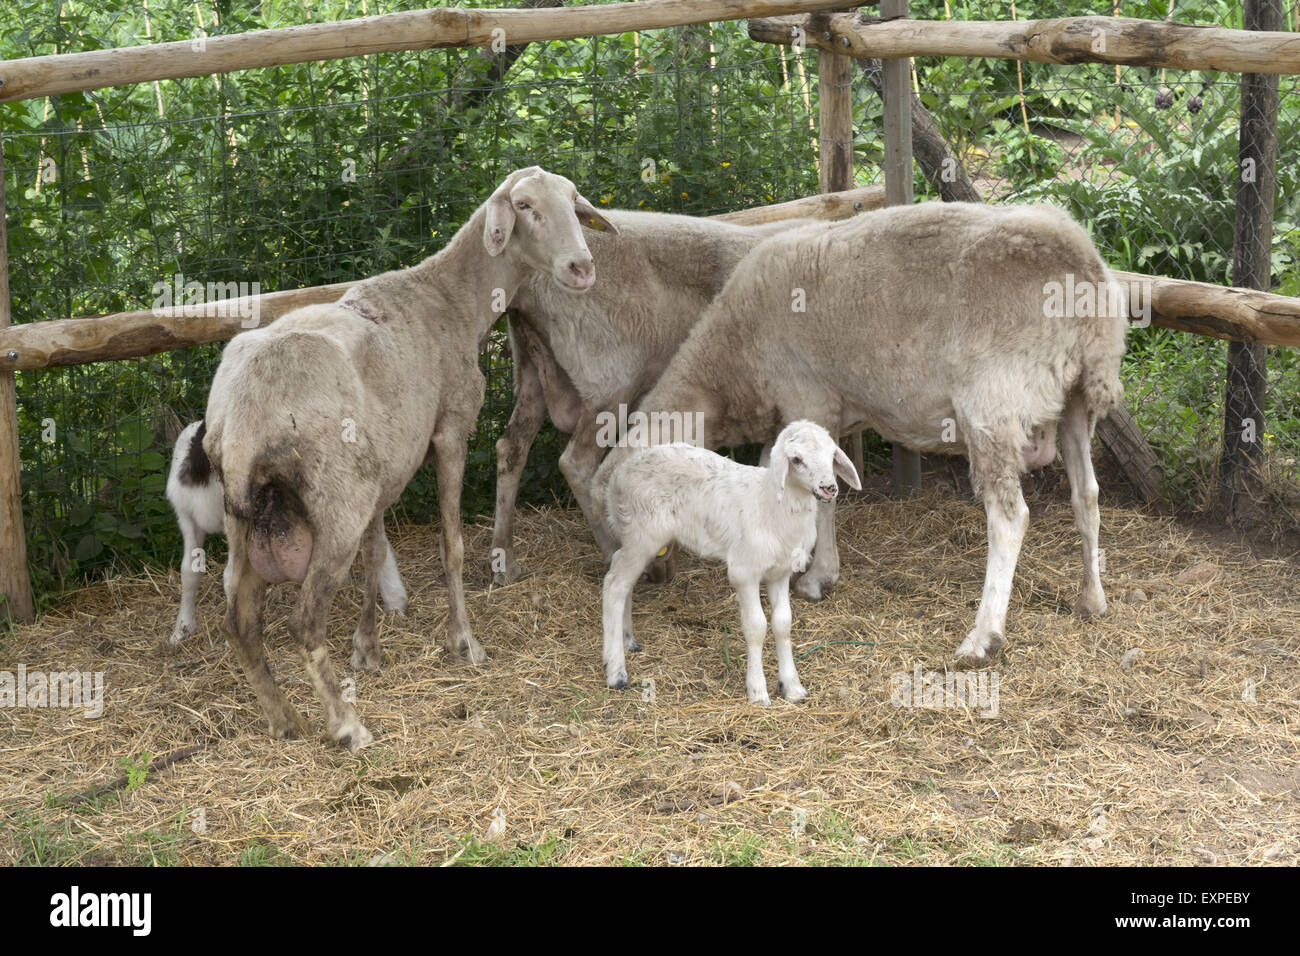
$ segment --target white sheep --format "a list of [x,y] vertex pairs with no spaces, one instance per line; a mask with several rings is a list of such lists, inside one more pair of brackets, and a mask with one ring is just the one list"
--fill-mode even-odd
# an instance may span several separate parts
[[618,228],[618,236],[592,234],[589,245],[603,281],[584,296],[574,296],[542,274],[525,280],[511,303],[508,326],[514,377],[512,416],[496,444],[497,464],[496,504],[490,561],[495,583],[510,583],[523,574],[513,551],[513,526],[517,493],[531,444],[548,414],[556,429],[570,436],[558,464],[580,508],[599,532],[588,486],[607,449],[599,443],[599,415],[617,415],[620,404],[630,409],[649,390],[738,263],[766,236],[816,220],[797,219],[746,227],[708,218],[614,209],[604,214]]
[[439,495],[441,548],[448,592],[446,647],[450,653],[480,664],[487,656],[472,634],[465,608],[460,501],[467,445],[483,399],[485,382],[477,360],[489,332],[526,277],[540,271],[577,292],[591,288],[597,278],[581,225],[614,229],[566,179],[532,166],[512,173],[438,254],[411,268],[390,272],[353,285],[337,303],[299,308],[265,328],[241,333],[227,345],[211,387],[203,446],[225,490],[226,528],[233,570],[226,622],[236,651],[276,738],[303,732],[303,721],[270,674],[262,639],[262,605],[267,584],[290,579],[302,585],[288,628],[302,646],[308,675],[323,706],[331,738],[355,751],[373,739],[343,696],[325,643],[329,607],[359,548],[365,557],[366,589],[352,657],[353,668],[373,670],[381,663],[375,614],[385,509],[397,499],[432,447]]
[[[1089,452],[1092,429],[1123,395],[1119,372],[1130,305],[1085,231],[1060,209],[1046,206],[1002,206],[934,202],[875,211],[847,222],[804,226],[766,239],[741,263],[637,411],[702,414],[704,434],[694,441],[709,448],[769,440],[784,419],[807,417],[839,435],[864,426],[915,450],[968,455],[973,484],[987,511],[989,551],[983,594],[973,629],[956,653],[968,663],[984,663],[1001,647],[1011,585],[1029,514],[1020,488],[1020,473],[1054,460],[1058,436],[1083,545],[1083,577],[1076,611],[1085,616],[1106,612],[1098,562],[1098,489]],[[818,517],[818,542],[812,565],[795,589],[817,598],[839,577],[832,508],[822,504]],[[606,475],[629,451],[619,448],[606,457],[592,484],[597,501]]]
[[[213,472],[202,445],[206,430],[201,419],[185,427],[177,438],[166,486],[166,495],[177,517],[183,540],[183,552],[181,564],[181,602],[170,643],[177,644],[194,631],[197,590],[206,565],[205,541],[208,535],[224,533],[223,488]],[[391,612],[403,617],[407,603],[407,594],[397,567],[395,555],[385,536],[387,552],[380,573],[380,592],[384,606]],[[223,574],[223,589],[229,597],[232,565],[227,561]]]
[[746,689],[750,702],[771,703],[761,660],[767,625],[760,599],[760,585],[767,585],[778,662],[779,694],[793,702],[808,696],[796,672],[791,643],[790,577],[806,566],[816,538],[816,501],[833,502],[838,493],[837,475],[855,489],[862,487],[853,465],[824,428],[807,420],[788,424],[775,439],[767,467],[746,466],[685,442],[657,445],[633,451],[610,474],[605,493],[606,512],[621,545],[612,558],[603,586],[603,658],[609,687],[626,688],[625,650],[638,650],[632,631],[631,592],[642,570],[654,556],[674,542],[698,556],[726,562],[729,580],[737,594],[747,652]]

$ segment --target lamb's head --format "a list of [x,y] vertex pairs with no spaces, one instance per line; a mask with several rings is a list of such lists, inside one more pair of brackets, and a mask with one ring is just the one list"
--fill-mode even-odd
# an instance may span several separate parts
[[769,465],[769,472],[779,501],[786,487],[802,488],[819,501],[833,501],[838,493],[837,477],[843,478],[852,489],[860,490],[861,484],[853,464],[826,430],[813,422],[802,420],[790,423],[781,431],[773,445]]
[[485,205],[484,243],[489,255],[496,256],[504,253],[542,273],[549,273],[561,287],[574,292],[585,292],[595,283],[595,265],[582,233],[582,225],[613,233],[618,231],[577,190],[569,179],[534,166],[515,171],[496,189]]

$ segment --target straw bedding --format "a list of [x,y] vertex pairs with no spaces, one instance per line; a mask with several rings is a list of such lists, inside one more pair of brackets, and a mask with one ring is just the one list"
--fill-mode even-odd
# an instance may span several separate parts
[[[841,582],[823,603],[795,602],[795,646],[809,702],[760,708],[745,702],[743,641],[724,569],[687,558],[669,586],[639,586],[633,605],[643,652],[628,657],[633,690],[612,692],[603,685],[599,646],[601,560],[578,511],[548,508],[519,516],[519,557],[531,577],[491,590],[485,561],[491,529],[467,529],[471,623],[492,658],[481,670],[447,662],[441,645],[446,607],[434,527],[393,527],[391,536],[412,596],[407,618],[382,617],[383,669],[355,676],[358,710],[377,742],[355,757],[318,738],[273,742],[223,633],[219,566],[201,590],[198,632],[176,650],[165,647],[179,599],[175,574],[119,578],[75,594],[32,626],[17,627],[0,643],[0,669],[104,671],[105,714],[89,720],[78,710],[0,708],[0,860],[23,863],[807,863],[1289,864],[1300,849],[1300,768],[1296,736],[1300,675],[1300,567],[1294,557],[1261,557],[1166,518],[1115,507],[1102,508],[1109,616],[1086,622],[1069,615],[1079,576],[1078,538],[1061,488],[1031,497],[1032,518],[1011,601],[1006,649],[997,662],[998,716],[982,717],[978,707],[902,708],[891,703],[892,674],[944,670],[975,616],[986,552],[982,510],[967,496],[936,489],[906,503],[866,494],[840,508]],[[318,734],[321,713],[284,626],[294,589],[281,585],[268,601],[267,630],[274,673]],[[360,591],[356,573],[336,602],[331,628],[334,662],[344,677]],[[124,764],[198,745],[200,750],[91,799],[69,799],[124,775]],[[767,675],[775,689],[775,664],[769,639]]]

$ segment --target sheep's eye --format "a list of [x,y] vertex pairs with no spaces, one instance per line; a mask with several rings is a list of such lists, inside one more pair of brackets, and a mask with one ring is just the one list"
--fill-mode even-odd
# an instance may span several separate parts
[[802,466],[803,460],[800,456],[796,456],[791,459],[791,463],[796,466]]
[[526,202],[521,201],[516,203],[516,207],[521,211],[526,211],[531,208],[530,204]]

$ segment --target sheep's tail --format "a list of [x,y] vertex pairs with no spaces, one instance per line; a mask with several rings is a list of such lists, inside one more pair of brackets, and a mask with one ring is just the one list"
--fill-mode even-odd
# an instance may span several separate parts
[[1095,422],[1121,404],[1123,391],[1120,373],[1130,312],[1128,290],[1114,279],[1109,269],[1102,264],[1099,271],[1106,294],[1098,296],[1099,306],[1098,315],[1089,321],[1080,331],[1082,338],[1083,364],[1079,385],[1090,419]]
[[[271,448],[232,440],[228,445],[219,444],[220,452],[213,454],[214,445],[208,444],[209,453],[220,462],[226,512],[247,532],[249,559],[255,571],[270,584],[290,580],[302,583],[312,555],[313,535],[308,513],[298,492],[300,476]],[[219,443],[221,434],[218,428],[215,432]]]

